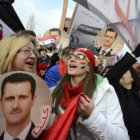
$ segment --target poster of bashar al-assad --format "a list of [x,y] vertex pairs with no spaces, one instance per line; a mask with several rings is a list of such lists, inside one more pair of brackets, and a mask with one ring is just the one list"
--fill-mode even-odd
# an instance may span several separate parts
[[4,74],[0,76],[0,129],[0,140],[11,140],[11,139],[30,140],[28,139],[35,140],[40,139],[40,138],[43,134],[50,118],[50,116],[52,108],[52,101],[51,94],[48,87],[44,81],[36,75],[28,72],[15,71],[17,72],[12,72]]
[[42,38],[38,38],[38,43],[40,44],[41,48],[45,49],[46,50],[48,55],[50,56],[55,53],[58,53],[61,58],[62,53],[62,49],[66,48],[69,44],[69,37],[68,33],[63,30],[62,30],[58,28],[52,28],[50,29],[45,32],[43,37]]
[[97,34],[95,42],[96,50],[98,53],[97,60],[99,57],[102,61],[101,66],[102,64],[102,70],[107,66],[109,65],[112,66],[118,61],[120,60],[122,56],[118,56],[117,54],[121,51],[124,45],[124,43],[122,39],[120,37],[115,31],[115,30],[110,27],[108,27],[103,29]]
[[135,49],[136,45],[140,42],[140,37],[139,39],[140,33],[140,1],[138,0],[97,0],[75,0],[75,1],[83,6],[93,13],[98,16],[108,25],[114,29],[119,34],[131,51]]
[[58,28],[51,28],[44,33],[44,37],[50,36],[54,36],[56,40],[55,41],[57,52],[62,51],[60,50],[68,46],[69,44],[69,37],[68,33],[63,30],[62,30]]
[[97,34],[95,42],[96,49],[99,54],[103,54],[105,56],[113,56],[120,52],[123,47],[124,43],[122,39],[120,37],[115,31],[113,28],[109,27],[103,29]]

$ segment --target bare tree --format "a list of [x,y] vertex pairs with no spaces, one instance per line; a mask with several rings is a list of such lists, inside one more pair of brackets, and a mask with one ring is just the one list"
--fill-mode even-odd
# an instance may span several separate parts
[[32,30],[32,32],[35,28],[35,17],[33,13],[31,16],[30,14],[27,24],[27,30]]

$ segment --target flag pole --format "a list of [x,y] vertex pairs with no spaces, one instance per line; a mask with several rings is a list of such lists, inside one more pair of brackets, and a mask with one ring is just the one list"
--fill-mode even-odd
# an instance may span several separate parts
[[61,20],[59,28],[62,30],[64,29],[64,26],[66,17],[68,4],[68,0],[63,0],[63,8],[62,13]]

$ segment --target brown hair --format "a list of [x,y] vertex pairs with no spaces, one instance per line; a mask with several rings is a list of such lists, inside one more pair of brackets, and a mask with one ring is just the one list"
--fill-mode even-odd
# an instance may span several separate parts
[[106,29],[105,34],[105,36],[107,31],[111,32],[115,32],[116,33],[115,38],[116,39],[118,35],[115,31],[115,30],[109,27],[109,28]]
[[20,34],[20,35],[24,35],[36,37],[36,33],[34,31],[30,30],[23,30]]
[[[97,77],[93,70],[91,63],[88,65],[90,65],[90,69],[86,76],[82,81],[83,81],[83,87],[82,92],[90,98],[94,97],[93,96],[94,91],[96,87],[96,81]],[[59,106],[61,103],[61,99],[62,99],[65,88],[65,86],[68,80],[69,82],[70,80],[70,75],[67,74],[69,73],[66,73],[63,78],[62,78],[57,86],[53,92],[52,97],[53,97],[53,101],[55,101],[55,112],[58,116],[59,112]]]
[[51,32],[56,31],[60,32],[59,33],[60,36],[61,34],[61,30],[58,28],[54,28],[50,29],[49,33],[51,36]]
[[137,72],[132,66],[129,70],[130,70],[131,75],[133,79],[132,85],[134,87],[132,88],[140,92],[140,77]]

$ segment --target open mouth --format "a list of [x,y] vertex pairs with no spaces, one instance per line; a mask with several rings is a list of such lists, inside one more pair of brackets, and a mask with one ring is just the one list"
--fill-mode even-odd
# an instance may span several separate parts
[[34,62],[26,62],[27,65],[33,66],[34,64]]
[[68,66],[70,67],[68,68],[75,69],[77,68],[77,66],[72,64]]

